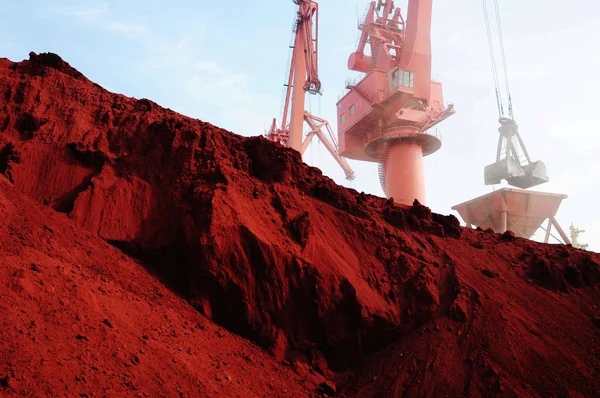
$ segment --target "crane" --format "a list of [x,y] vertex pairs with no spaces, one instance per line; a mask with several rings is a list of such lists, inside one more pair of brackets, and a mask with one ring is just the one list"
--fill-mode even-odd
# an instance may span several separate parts
[[[271,127],[267,135],[268,139],[294,149],[302,154],[306,151],[312,140],[315,136],[321,141],[343,170],[348,180],[354,180],[354,172],[344,158],[340,156],[337,142],[328,121],[317,116],[311,114],[305,110],[305,96],[307,92],[312,95],[321,94],[322,85],[318,75],[318,3],[310,0],[293,0],[298,9],[293,31],[295,36],[288,79],[282,117],[280,126],[278,126],[276,118],[273,119]],[[304,138],[304,122],[311,128]],[[328,132],[328,137],[324,134],[324,130]]]
[[570,230],[571,240],[573,247],[584,250],[587,250],[589,246],[588,244],[584,244],[579,242],[579,236],[584,233],[585,233],[585,230],[581,230],[577,228],[571,222]]
[[342,157],[378,163],[381,186],[388,198],[393,198],[396,203],[411,205],[416,199],[425,204],[425,194],[423,170],[423,157],[436,152],[441,146],[441,138],[432,128],[455,113],[453,105],[444,106],[442,84],[431,79],[431,32],[432,0],[409,0],[406,22],[392,0],[370,1],[363,20],[358,27],[361,33],[357,49],[348,58],[348,69],[363,73],[358,78],[346,80],[347,91],[337,103],[339,148]]
[[519,188],[526,189],[549,181],[545,164],[541,161],[532,161],[519,132],[517,124],[514,119],[511,94],[506,61],[501,20],[499,11],[498,0],[493,0],[500,47],[500,52],[505,82],[506,94],[508,101],[508,114],[505,114],[505,110],[495,53],[488,8],[488,0],[482,0],[495,88],[496,99],[500,126],[498,130],[500,134],[497,147],[495,163],[486,166],[484,170],[484,180],[486,185],[500,184],[502,180],[506,180],[508,184]]

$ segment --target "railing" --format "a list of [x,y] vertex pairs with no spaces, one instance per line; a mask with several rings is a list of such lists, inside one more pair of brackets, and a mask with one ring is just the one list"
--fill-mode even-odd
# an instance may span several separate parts
[[[369,13],[370,8],[370,4],[369,2],[366,6],[361,19],[357,21],[358,30],[361,31],[364,29],[365,24],[367,17]],[[359,36],[359,40],[357,42],[357,46],[360,39],[360,34]]]
[[380,156],[378,166],[378,172],[380,183],[385,195],[386,194],[387,196],[387,191],[385,179],[386,177],[386,165],[387,157],[389,150],[389,143],[385,143]]
[[367,74],[362,72],[353,78],[347,78],[346,81],[346,87],[355,86],[366,77]]
[[435,137],[439,140],[441,141],[443,140],[443,136],[441,132],[436,128],[432,129],[430,129],[425,131],[424,134],[431,135]]
[[[387,85],[385,91],[378,91],[375,97],[366,93],[358,88],[358,84],[369,74],[367,73],[360,73],[359,75],[352,78],[347,78],[345,82],[346,89],[338,96],[338,102],[346,95],[350,92],[350,87],[356,87],[355,89],[360,95],[373,104],[376,103],[382,103],[395,92],[400,90],[401,87],[394,88]],[[423,109],[426,112],[422,119],[415,123],[415,125],[420,127],[421,133],[425,130],[429,130],[428,126],[446,118],[454,111],[454,104],[451,102],[444,102],[443,104],[437,103]]]
[[360,74],[356,76],[351,78],[347,78],[345,82],[345,88],[338,96],[338,101],[342,99],[345,95],[347,95],[350,91],[349,87],[352,86],[356,86],[360,81],[366,77],[366,73],[360,73]]
[[434,137],[441,141],[442,140],[442,136],[437,129],[431,129],[424,131],[420,131],[419,126],[413,125],[406,125],[404,126],[396,126],[381,128],[376,129],[369,133],[365,137],[364,144],[366,145],[371,142],[380,138],[381,138],[394,131],[396,131],[404,127],[408,129],[414,128],[414,133],[409,133],[405,136],[408,137],[421,135],[425,135]]

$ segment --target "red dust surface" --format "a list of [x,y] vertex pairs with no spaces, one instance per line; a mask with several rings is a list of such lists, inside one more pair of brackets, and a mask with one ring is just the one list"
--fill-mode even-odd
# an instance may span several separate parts
[[[163,108],[152,102],[110,93],[93,83],[54,54],[30,54],[30,59],[16,64],[0,58],[0,172],[8,179],[2,185],[3,221],[0,251],[4,260],[0,282],[3,316],[0,374],[4,391],[36,395],[50,393],[118,394],[134,386],[139,394],[250,396],[306,396],[320,394],[363,397],[426,396],[594,396],[600,387],[600,256],[568,247],[543,245],[511,236],[461,228],[455,217],[433,214],[425,206],[400,207],[389,201],[338,186],[318,171],[303,164],[298,153],[257,137],[245,138]],[[270,356],[220,326],[266,349]]]
[[309,391],[293,370],[278,363],[264,351],[207,320],[186,302],[168,289],[136,262],[102,240],[76,225],[64,215],[44,207],[16,191],[5,178],[0,176],[0,258],[2,262],[0,275],[0,397],[8,393],[23,396],[201,396],[268,397],[286,391],[288,396],[305,397]]

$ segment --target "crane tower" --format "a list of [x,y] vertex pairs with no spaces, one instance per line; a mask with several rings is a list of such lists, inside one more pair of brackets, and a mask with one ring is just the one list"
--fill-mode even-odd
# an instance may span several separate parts
[[452,104],[446,108],[443,101],[442,84],[431,79],[431,42],[430,37],[432,10],[432,0],[409,0],[407,20],[403,18],[401,11],[391,0],[371,1],[363,23],[358,26],[361,34],[357,50],[349,56],[348,69],[364,73],[358,79],[345,81],[348,92],[337,102],[339,150],[343,157],[379,163],[380,181],[386,196],[401,204],[412,204],[415,199],[425,203],[425,194],[423,170],[423,157],[436,152],[441,146],[441,139],[431,129],[454,113]]

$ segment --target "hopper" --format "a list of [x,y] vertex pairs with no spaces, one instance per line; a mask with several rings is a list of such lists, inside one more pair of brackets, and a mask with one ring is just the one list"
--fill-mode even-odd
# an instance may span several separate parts
[[567,195],[538,192],[509,188],[499,190],[455,206],[452,209],[457,211],[468,226],[473,226],[485,229],[491,228],[497,233],[502,233],[508,230],[512,231],[516,236],[530,239],[547,219],[549,224],[546,228],[546,243],[549,238],[552,224],[556,229],[565,243],[570,244],[569,239],[554,218],[563,199],[567,198]]

